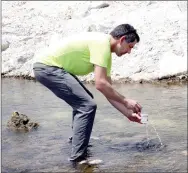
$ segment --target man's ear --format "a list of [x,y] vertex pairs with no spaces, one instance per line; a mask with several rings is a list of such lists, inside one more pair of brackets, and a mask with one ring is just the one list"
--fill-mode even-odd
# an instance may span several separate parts
[[126,40],[126,36],[122,36],[120,39],[120,43],[122,43]]

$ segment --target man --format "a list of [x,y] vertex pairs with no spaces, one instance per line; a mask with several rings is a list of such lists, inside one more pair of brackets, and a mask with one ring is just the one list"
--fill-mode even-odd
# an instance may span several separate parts
[[62,99],[73,108],[72,127],[73,132],[72,141],[72,148],[70,160],[73,161],[78,161],[84,159],[90,138],[91,134],[97,106],[93,99],[93,96],[75,75],[85,75],[91,72],[94,72],[95,78],[95,86],[108,100],[111,104],[131,121],[140,123],[140,119],[141,106],[135,101],[125,97],[119,93],[112,87],[110,75],[112,58],[110,54],[114,53],[118,56],[121,56],[127,53],[131,53],[131,50],[140,39],[135,29],[130,24],[123,24],[118,26],[109,34],[94,32],[88,32],[79,34],[65,38],[57,43],[56,45],[52,45],[44,54],[37,57],[37,62],[34,63],[33,68],[36,79],[38,81],[54,93],[58,97]]

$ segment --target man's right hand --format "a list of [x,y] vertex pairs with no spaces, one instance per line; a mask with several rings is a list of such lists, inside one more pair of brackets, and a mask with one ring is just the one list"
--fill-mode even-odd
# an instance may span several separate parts
[[124,99],[124,101],[125,105],[124,103],[125,107],[128,107],[126,108],[130,109],[135,113],[140,113],[142,108],[140,104],[136,101],[131,99]]
[[135,122],[142,124],[141,121],[141,114],[140,113],[136,114],[138,113],[129,113],[127,116],[127,117],[130,121]]

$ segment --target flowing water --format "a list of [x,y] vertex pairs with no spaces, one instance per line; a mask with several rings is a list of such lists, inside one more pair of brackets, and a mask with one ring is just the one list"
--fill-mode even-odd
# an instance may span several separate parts
[[[2,79],[2,123],[2,134],[2,172],[12,173],[15,172],[92,172],[187,172],[187,85],[177,86],[157,86],[146,84],[121,84],[113,86],[126,97],[138,100],[143,107],[149,118],[148,124],[140,124],[131,122],[108,103],[104,96],[95,89],[93,85],[86,85],[93,94],[98,105],[92,134],[88,151],[90,159],[101,159],[104,163],[93,166],[73,167],[68,160],[70,154],[71,146],[67,141],[68,137],[71,136],[71,130],[72,110],[69,106],[40,84],[33,81],[13,79]],[[19,133],[8,131],[6,125],[13,111],[15,110],[28,116],[33,121],[39,122],[40,126],[37,130],[26,133]]]
[[161,139],[154,125],[152,124],[151,124],[153,128],[154,129],[157,136],[161,145],[162,147],[163,145]]

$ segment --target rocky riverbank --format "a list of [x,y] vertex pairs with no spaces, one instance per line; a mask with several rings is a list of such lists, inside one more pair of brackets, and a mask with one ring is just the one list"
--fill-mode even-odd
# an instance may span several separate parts
[[[49,1],[2,1],[2,42],[1,46],[2,56],[2,77],[15,77],[20,78],[33,79],[32,65],[35,59],[35,55],[43,48],[52,45],[56,38],[60,39],[66,36],[84,31],[98,31],[108,33],[117,25],[123,23],[130,23],[136,28],[140,36],[141,41],[132,52],[131,54],[120,57],[113,55],[112,79],[114,83],[121,83],[132,82],[141,83],[148,82],[146,83],[164,82],[168,83],[187,82],[187,1],[110,1]],[[93,82],[93,73],[79,78],[83,81],[88,82]]]
[[[147,83],[149,84],[160,85],[181,85],[188,84],[188,75],[186,74],[180,74],[182,75],[166,76],[158,79],[150,80],[142,80],[134,81],[129,78],[112,79],[113,84],[122,84],[131,83],[135,84],[136,83],[143,84]],[[37,80],[33,77],[25,75],[26,76],[3,76],[2,74],[2,78],[14,78],[24,80],[31,80],[35,81]],[[94,84],[94,79],[86,79],[80,78],[81,81],[86,84],[90,83]]]

